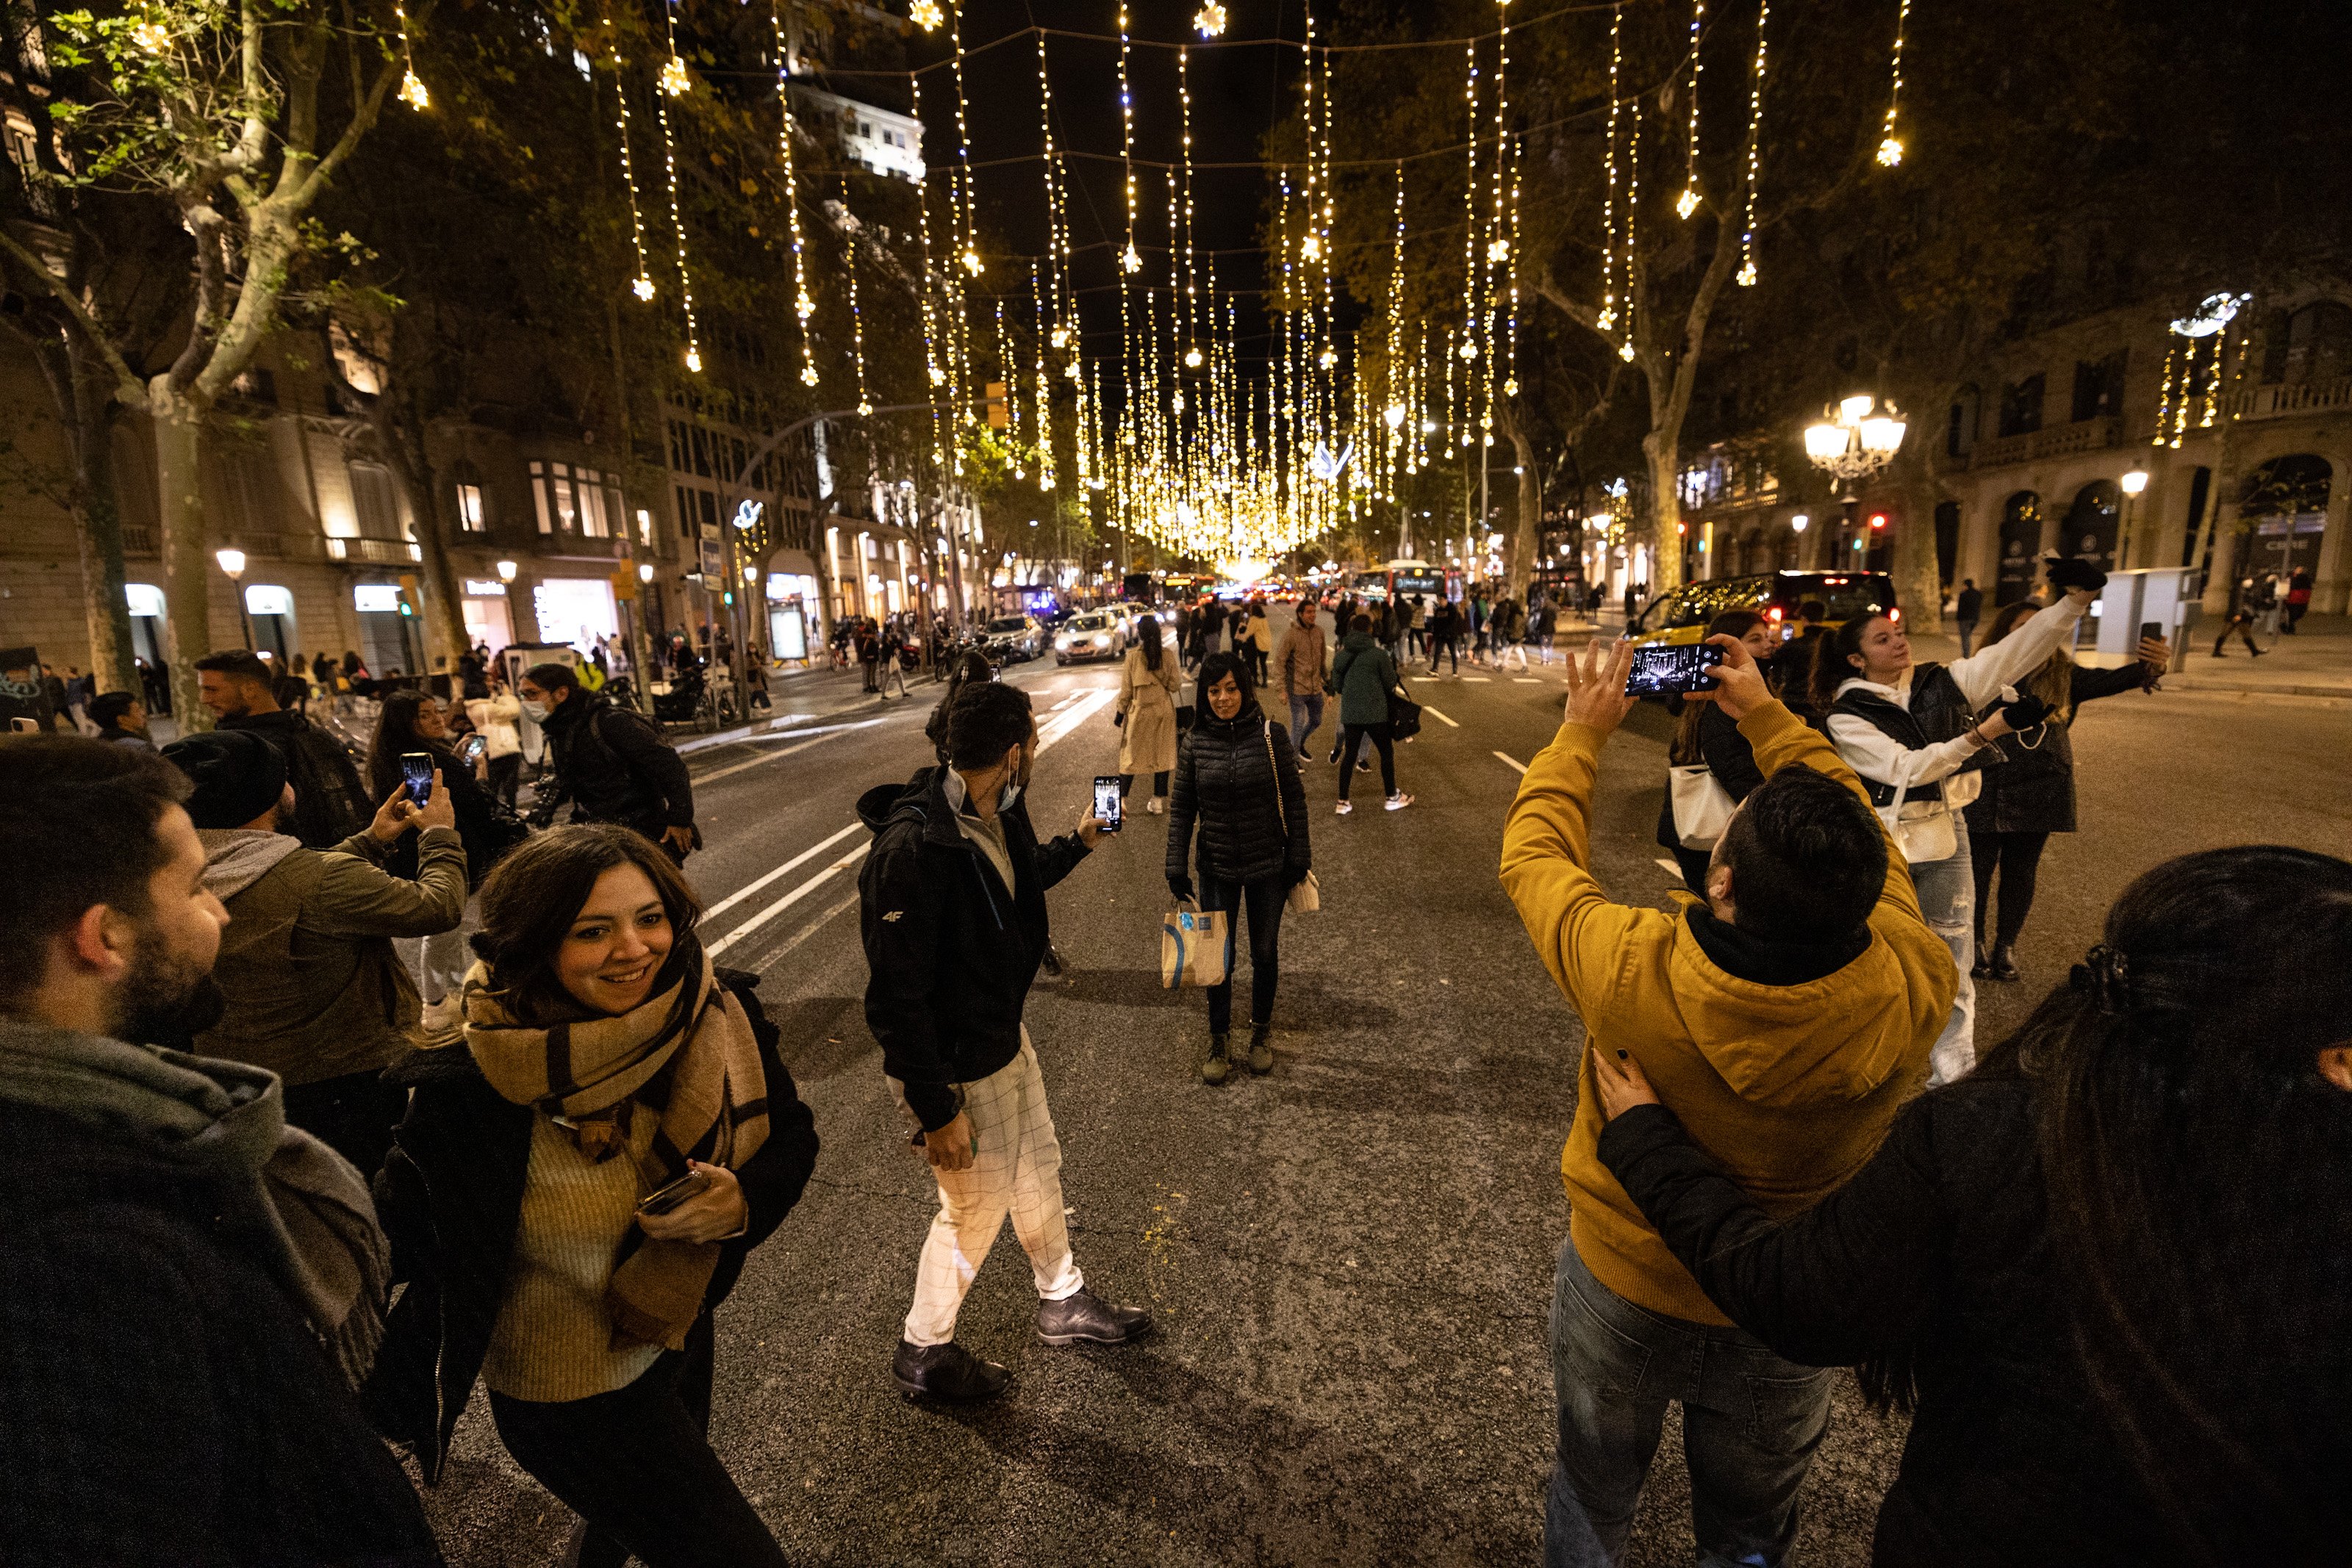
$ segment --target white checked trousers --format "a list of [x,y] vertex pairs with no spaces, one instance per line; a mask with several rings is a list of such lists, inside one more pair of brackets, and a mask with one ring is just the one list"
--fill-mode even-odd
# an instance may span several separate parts
[[960,1173],[935,1169],[941,1202],[921,1252],[912,1307],[906,1320],[903,1337],[912,1345],[928,1346],[950,1341],[961,1303],[1009,1215],[1017,1237],[1029,1257],[1039,1295],[1045,1301],[1060,1301],[1078,1291],[1085,1284],[1069,1243],[1059,1171],[1061,1157],[1038,1061],[1024,1029],[1020,1052],[1006,1067],[966,1087],[965,1108],[977,1145],[973,1164]]

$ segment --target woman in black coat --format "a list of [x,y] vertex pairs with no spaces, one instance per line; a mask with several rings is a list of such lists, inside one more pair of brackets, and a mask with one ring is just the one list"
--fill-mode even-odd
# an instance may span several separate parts
[[1915,1410],[1899,1472],[1882,1504],[1872,1555],[1877,1568],[2182,1568],[2194,1564],[2303,1568],[2342,1563],[2352,1525],[2352,863],[2301,850],[2248,847],[2202,852],[2158,865],[2124,891],[2085,962],[1970,1076],[1912,1102],[1863,1171],[1814,1208],[1774,1224],[1688,1137],[1633,1063],[1597,1059],[1604,1163],[1716,1305],[1783,1357],[1809,1365],[1857,1364],[1874,1403]]
[[[2001,762],[1981,769],[1981,793],[1963,809],[1969,835],[1974,884],[1975,977],[2013,982],[2020,977],[2013,949],[2035,900],[2039,862],[2050,834],[2076,831],[2076,804],[2070,731],[2074,710],[2087,701],[2147,687],[2152,672],[2161,674],[2170,658],[2169,645],[2158,638],[2141,642],[2138,662],[2117,669],[2080,668],[2063,648],[2021,685],[2050,706],[2052,714],[2040,727],[1997,740]],[[2001,611],[1983,645],[1988,648],[2000,642],[2042,607],[2026,601]],[[1997,875],[2000,899],[1993,944],[1989,951],[1984,934]]]
[[623,827],[572,825],[533,839],[501,863],[484,888],[478,963],[466,978],[466,1044],[417,1052],[391,1071],[415,1092],[375,1192],[397,1274],[407,1281],[364,1394],[378,1430],[414,1450],[428,1485],[440,1479],[452,1432],[479,1375],[501,1439],[518,1463],[576,1513],[577,1562],[616,1568],[632,1555],[648,1568],[782,1567],[782,1551],[707,1443],[714,1360],[713,1312],[802,1193],[818,1143],[747,976],[714,969],[692,932],[700,906],[674,864],[654,844]]
[[[1257,706],[1247,668],[1240,656],[1222,653],[1205,659],[1196,681],[1196,718],[1180,749],[1171,792],[1166,868],[1169,885],[1180,902],[1193,898],[1194,825],[1199,826],[1199,894],[1202,908],[1246,914],[1253,975],[1249,1066],[1255,1074],[1269,1072],[1275,1063],[1269,1038],[1278,977],[1277,945],[1282,912],[1290,891],[1307,877],[1311,864],[1305,795],[1286,727],[1267,718]],[[1200,1075],[1211,1085],[1224,1082],[1231,1064],[1232,965],[1223,982],[1208,989],[1210,1040]]]

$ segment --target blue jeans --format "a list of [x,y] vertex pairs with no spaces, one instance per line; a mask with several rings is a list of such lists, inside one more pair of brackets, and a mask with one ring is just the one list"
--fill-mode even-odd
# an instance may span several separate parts
[[1931,1052],[1930,1084],[1948,1083],[1967,1074],[1974,1066],[1973,1028],[1975,1007],[1973,977],[1975,889],[1969,836],[1964,813],[1951,812],[1958,845],[1955,854],[1941,861],[1913,863],[1909,868],[1925,920],[1951,953],[1958,975],[1953,1009]]
[[1289,698],[1291,737],[1295,751],[1302,758],[1307,755],[1307,738],[1320,724],[1326,701],[1322,693],[1293,694]]
[[1622,1556],[1642,1484],[1660,1440],[1666,1406],[1679,1400],[1700,1568],[1779,1568],[1798,1533],[1800,1489],[1827,1427],[1832,1371],[1786,1362],[1744,1332],[1667,1318],[1626,1301],[1600,1282],[1580,1261],[1571,1239],[1559,1251],[1551,1327],[1559,1423],[1559,1454],[1548,1490],[1544,1554],[1545,1568],[1612,1568]]

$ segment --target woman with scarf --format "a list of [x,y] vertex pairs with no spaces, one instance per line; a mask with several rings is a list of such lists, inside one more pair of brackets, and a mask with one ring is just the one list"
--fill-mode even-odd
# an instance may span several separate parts
[[483,887],[478,962],[466,978],[464,1046],[421,1051],[392,1071],[415,1090],[377,1196],[406,1291],[394,1310],[368,1394],[380,1430],[415,1449],[428,1484],[440,1479],[454,1427],[479,1373],[499,1435],[517,1462],[575,1512],[576,1562],[616,1568],[632,1555],[650,1568],[783,1563],[781,1550],[707,1443],[713,1368],[713,1311],[799,1197],[817,1153],[813,1122],[778,1057],[751,977],[715,968],[693,932],[700,906],[679,871],[649,840],[613,824],[570,826],[532,839],[503,862]]
[[[1195,721],[1180,751],[1173,782],[1166,864],[1169,885],[1180,903],[1194,897],[1193,864],[1197,862],[1202,908],[1246,915],[1253,976],[1249,1068],[1256,1075],[1272,1071],[1271,1016],[1278,981],[1277,943],[1282,912],[1290,891],[1308,876],[1311,862],[1304,790],[1288,733],[1259,710],[1244,658],[1222,653],[1205,659],[1197,680]],[[1231,1066],[1232,966],[1224,981],[1208,989],[1210,1043],[1199,1072],[1207,1084],[1223,1083]],[[1197,857],[1192,847],[1196,819],[1200,829]]]

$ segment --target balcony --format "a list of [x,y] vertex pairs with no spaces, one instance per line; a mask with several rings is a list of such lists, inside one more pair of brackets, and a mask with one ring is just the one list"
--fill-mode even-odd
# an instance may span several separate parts
[[322,540],[326,559],[354,564],[404,566],[421,560],[421,547],[402,540],[359,537],[330,537]]
[[2259,386],[2231,398],[2229,411],[2249,421],[2279,418],[2352,408],[2352,376],[2327,381],[2297,382]]
[[1963,457],[1944,460],[1948,470],[1982,470],[2119,446],[2123,437],[2120,419],[2111,418],[2084,421],[2016,435],[1981,440]]

